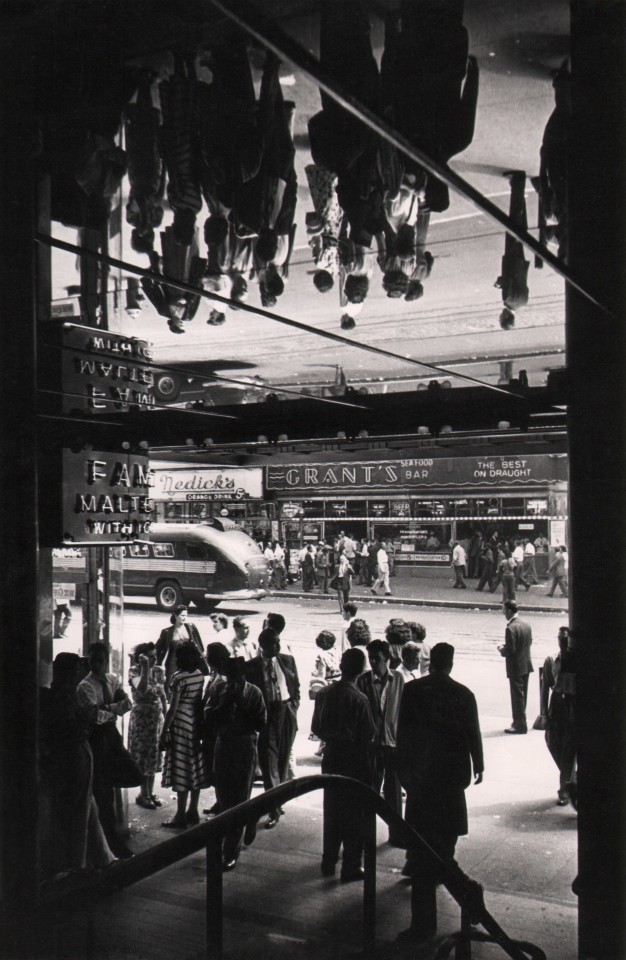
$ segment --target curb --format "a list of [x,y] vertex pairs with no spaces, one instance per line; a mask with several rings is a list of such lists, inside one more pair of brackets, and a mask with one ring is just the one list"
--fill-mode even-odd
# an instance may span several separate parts
[[[364,603],[368,602],[382,605],[393,604],[413,606],[440,607],[446,609],[493,610],[501,611],[503,603],[489,602],[418,598],[406,598],[395,595],[390,597],[352,593],[349,598],[355,602]],[[332,595],[326,595],[318,593],[309,593],[293,591],[281,591],[273,593],[268,593],[268,597],[292,597],[297,599],[321,601],[326,599],[336,604],[336,597]],[[554,613],[562,615],[568,615],[570,611],[566,608],[546,607],[541,605],[524,603],[519,609],[531,613]]]

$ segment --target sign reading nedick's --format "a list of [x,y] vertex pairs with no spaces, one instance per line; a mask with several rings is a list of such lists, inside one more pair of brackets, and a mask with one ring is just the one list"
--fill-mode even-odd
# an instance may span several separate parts
[[68,323],[63,327],[63,379],[64,413],[78,410],[94,414],[126,411],[132,408],[149,408],[155,406],[155,397],[153,392],[154,376],[151,364],[151,343],[92,328]]
[[335,462],[268,466],[266,470],[266,489],[278,491],[333,491],[349,492],[371,490],[397,490],[414,487],[418,488],[467,485],[518,485],[542,483],[567,479],[566,459],[547,455],[450,458],[422,458],[361,462]]
[[80,542],[89,541],[124,541],[138,537],[147,538],[154,512],[154,503],[152,497],[152,478],[147,456],[84,450],[79,453],[63,449],[63,540]]

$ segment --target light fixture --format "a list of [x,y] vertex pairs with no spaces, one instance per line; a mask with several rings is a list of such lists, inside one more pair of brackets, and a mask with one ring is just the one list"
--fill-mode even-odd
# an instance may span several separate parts
[[346,438],[346,433],[343,431],[338,431],[336,435],[336,439],[341,440],[345,440]]
[[422,381],[417,384],[416,388],[418,391],[422,391],[427,390],[428,386],[427,383],[426,383]]
[[508,430],[512,427],[510,422],[505,420],[502,420],[498,422],[498,429],[501,430]]
[[429,426],[421,425],[417,427],[417,434],[421,436],[424,436],[429,435],[430,431],[428,427]]
[[207,437],[203,439],[203,445],[206,447],[213,445],[214,441],[212,437]]
[[186,438],[185,441],[185,445],[190,446],[194,446],[195,444],[195,440],[192,438]]
[[369,437],[369,435],[368,431],[363,429],[358,432],[358,438],[365,439]]
[[452,385],[451,381],[446,379],[446,380],[441,381],[441,387],[447,389],[451,388],[453,386]]
[[281,433],[280,435],[279,433],[277,440],[280,442],[284,442],[288,441],[289,437],[286,433]]
[[146,440],[140,440],[138,446],[140,450],[148,450],[149,448],[149,442]]
[[452,425],[447,424],[443,426],[442,427],[440,431],[441,434],[451,434],[453,431]]
[[269,438],[265,435],[261,434],[262,435],[258,435],[257,440],[258,443],[267,443]]

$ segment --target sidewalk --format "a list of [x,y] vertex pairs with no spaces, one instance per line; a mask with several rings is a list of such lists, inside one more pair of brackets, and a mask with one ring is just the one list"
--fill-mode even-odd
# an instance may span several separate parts
[[[570,888],[576,874],[577,818],[573,808],[555,806],[558,776],[541,732],[531,731],[527,737],[505,737],[502,716],[481,717],[486,773],[483,785],[468,787],[469,835],[458,840],[457,856],[461,869],[484,886],[486,907],[511,937],[536,943],[551,960],[572,960],[576,955],[577,901]],[[363,887],[322,878],[319,871],[322,837],[322,794],[316,791],[290,803],[277,828],[269,832],[261,825],[254,843],[243,850],[236,870],[224,877],[225,957],[240,960],[292,960],[295,954],[303,960],[344,960],[360,948]],[[93,960],[197,960],[204,948],[204,854],[198,853],[104,902],[95,922],[97,944]],[[410,921],[410,890],[401,874],[405,853],[388,845],[385,824],[377,822],[377,957],[382,960],[431,960],[438,941],[459,928],[460,909],[443,887],[439,889],[439,936],[423,948],[400,947],[394,938]],[[130,790],[131,847],[138,853],[169,837],[160,822],[169,818],[176,802],[170,790],[158,788],[164,807],[152,813],[136,806]],[[319,773],[320,763],[303,729],[296,742],[297,776]],[[479,960],[503,957],[503,952],[486,945],[473,945],[472,956]],[[202,793],[201,808],[210,807],[214,798],[213,788]]]
[[[501,609],[502,597],[500,587],[492,594],[486,589],[480,593],[476,589],[478,580],[468,580],[466,591],[453,588],[454,579],[450,568],[444,571],[426,569],[399,573],[390,579],[392,596],[373,595],[371,589],[354,580],[350,597],[357,602],[396,603],[418,606],[432,606],[452,608],[495,610]],[[527,612],[569,612],[569,598],[558,595],[549,598],[550,580],[531,587],[529,591],[523,589],[517,592],[517,600]],[[323,597],[318,590],[305,593],[299,580],[282,591],[270,591],[274,596],[291,596],[303,599],[314,599],[318,601]],[[326,595],[328,599],[336,603],[336,593]]]

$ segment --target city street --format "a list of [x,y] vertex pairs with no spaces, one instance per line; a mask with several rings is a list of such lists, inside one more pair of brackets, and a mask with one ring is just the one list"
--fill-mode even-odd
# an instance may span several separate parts
[[[497,610],[423,608],[393,602],[385,603],[367,602],[360,604],[358,615],[367,621],[373,637],[383,637],[385,628],[391,618],[400,617],[422,623],[427,628],[427,641],[431,646],[440,641],[452,642],[456,650],[455,678],[471,687],[477,698],[484,729],[502,729],[511,720],[504,663],[497,650],[498,643],[503,642],[505,623],[503,615]],[[263,601],[244,602],[234,606],[223,603],[216,609],[230,618],[239,615],[248,616],[252,637],[258,636],[263,619],[269,610],[284,614],[287,624],[283,638],[296,659],[303,689],[301,716],[301,735],[308,732],[311,710],[307,696],[308,677],[312,668],[316,651],[315,638],[322,629],[333,630],[339,643],[343,623],[334,600],[305,600],[274,596]],[[124,634],[131,642],[126,655],[135,644],[157,639],[161,630],[169,624],[169,616],[158,610],[152,598],[132,598],[126,602],[124,613]],[[558,627],[567,620],[563,612],[528,614],[533,630],[533,658],[536,672],[547,655],[555,653]],[[80,652],[80,610],[74,607],[74,616],[66,638],[55,641],[55,654],[64,649]],[[215,635],[208,616],[202,614],[191,606],[190,617],[197,625],[205,645],[223,635]],[[529,718],[534,719],[538,712],[539,695],[538,672],[529,685]],[[298,749],[307,750],[304,741]]]

